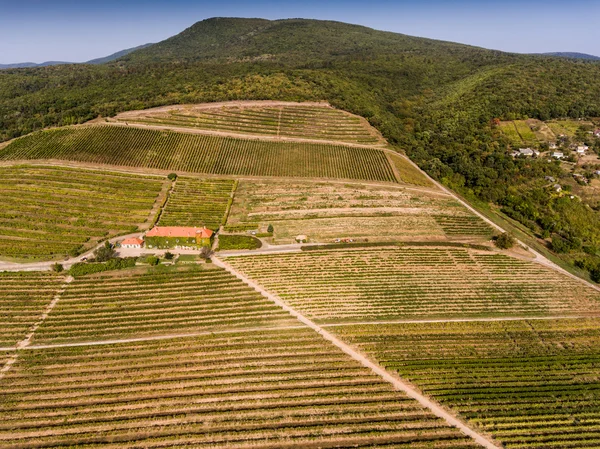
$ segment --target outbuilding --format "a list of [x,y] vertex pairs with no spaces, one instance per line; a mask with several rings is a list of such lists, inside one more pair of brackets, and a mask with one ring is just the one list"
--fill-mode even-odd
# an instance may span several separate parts
[[120,243],[122,248],[141,249],[143,247],[144,243],[143,239],[137,238],[129,238],[124,240]]

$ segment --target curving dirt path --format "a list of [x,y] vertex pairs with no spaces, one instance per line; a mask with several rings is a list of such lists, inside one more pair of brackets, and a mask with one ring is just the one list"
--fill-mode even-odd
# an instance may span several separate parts
[[218,266],[226,270],[286,311],[351,357],[391,384],[398,390],[403,392],[408,396],[417,401],[424,407],[430,410],[433,414],[447,422],[450,426],[455,427],[487,449],[501,449],[501,447],[457,418],[440,405],[422,394],[415,388],[400,378],[393,375],[361,353],[339,339],[335,336],[294,309],[282,300],[236,270],[230,265],[213,255],[212,261]]

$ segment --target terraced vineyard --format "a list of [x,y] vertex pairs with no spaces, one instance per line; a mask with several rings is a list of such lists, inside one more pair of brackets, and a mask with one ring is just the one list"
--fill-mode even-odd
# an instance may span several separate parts
[[3,399],[0,403],[0,444],[16,448],[66,447],[108,444],[112,447],[204,447],[208,448],[339,447],[403,447],[409,442],[411,449],[468,449],[477,445],[366,369],[308,329],[289,329],[282,331],[260,331],[107,346],[29,350],[0,383]]
[[515,316],[541,315],[600,314],[600,293],[578,282],[539,265],[496,254],[462,249],[445,249],[421,247],[396,249],[368,249],[235,257],[226,258],[230,264],[282,298],[299,311],[322,323],[375,320],[497,316],[508,314]]
[[235,187],[235,182],[231,180],[202,180],[193,178],[179,177],[160,218],[159,225],[164,226],[193,226],[200,227],[205,226],[215,231],[225,222],[228,209],[231,203],[232,192]]
[[361,148],[325,144],[289,142],[279,142],[231,138],[160,131],[122,126],[90,126],[64,128],[34,133],[16,140],[0,151],[0,160],[18,160],[51,159],[123,166],[143,167],[170,171],[227,175],[334,178],[341,178],[391,182],[396,182],[395,174],[385,153],[379,149]]
[[228,229],[257,229],[261,232],[266,232],[270,223],[274,228],[273,243],[292,243],[297,235],[307,235],[312,242],[330,242],[338,238],[364,239],[385,241],[446,240],[450,239],[479,242],[489,240],[493,232],[482,220],[472,214],[453,198],[437,190],[414,190],[395,187],[324,183],[292,182],[241,181],[238,187],[228,223]]
[[19,272],[17,273],[0,273],[0,289],[1,293],[0,306],[0,347],[9,347],[24,339],[29,329],[41,316],[45,308],[52,300],[59,290],[64,281],[64,277],[43,273],[35,273]]
[[93,171],[53,167],[23,166],[0,167],[0,257],[24,259],[49,259],[78,254],[96,245],[101,239],[134,231],[149,225],[153,208],[165,183],[165,178],[139,176],[100,171]]
[[206,105],[190,106],[175,106],[170,109],[162,108],[128,112],[118,115],[116,119],[123,122],[172,127],[182,127],[224,132],[307,139],[317,139],[370,145],[386,143],[364,119],[339,110],[324,106],[308,106],[299,104],[266,107],[256,106],[238,107],[234,106],[210,107]]
[[400,325],[353,326],[333,328],[338,335],[378,360],[389,369],[410,380],[426,393],[454,410],[482,430],[491,434],[508,449],[543,448],[590,448],[600,446],[600,391],[597,386],[600,375],[600,319],[577,320],[538,320],[507,322],[404,324]]
[[111,274],[94,277],[78,278],[70,284],[49,317],[37,332],[34,341],[38,343],[86,341],[211,331],[221,329],[295,325],[297,321],[249,287],[223,270],[214,267],[210,269],[191,268],[175,272],[156,270],[146,274],[115,277]]

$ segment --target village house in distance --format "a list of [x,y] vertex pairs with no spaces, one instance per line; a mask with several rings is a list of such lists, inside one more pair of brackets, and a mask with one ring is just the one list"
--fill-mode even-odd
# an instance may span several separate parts
[[148,231],[145,236],[145,244],[147,248],[166,249],[174,248],[177,249],[199,249],[203,247],[209,247],[212,243],[213,231],[205,227],[200,228],[194,227],[167,226],[165,227],[157,226]]

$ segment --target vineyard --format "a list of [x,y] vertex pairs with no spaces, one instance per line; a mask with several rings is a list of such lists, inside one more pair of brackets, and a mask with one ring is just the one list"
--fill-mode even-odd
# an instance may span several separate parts
[[475,449],[477,445],[366,369],[307,328],[225,334],[149,342],[26,351],[6,377],[0,380],[2,399],[0,403],[0,446],[15,448],[69,447],[107,444],[114,448],[145,447],[245,448],[252,447],[404,447],[408,442],[411,449]]
[[25,166],[0,167],[0,257],[23,259],[49,259],[76,255],[96,245],[99,240],[134,231],[149,226],[153,208],[157,208],[157,200],[165,182],[164,178],[62,168]]
[[236,183],[231,180],[202,180],[193,178],[179,177],[164,209],[161,215],[159,223],[160,226],[191,226],[200,227],[205,226],[212,230],[216,230],[224,223],[228,209],[231,203],[231,197]]
[[0,273],[0,289],[1,293],[0,308],[0,347],[14,346],[17,342],[23,339],[29,329],[39,318],[45,308],[52,300],[59,290],[61,285],[64,281],[63,277],[43,273]]
[[543,448],[579,448],[599,446],[600,394],[598,387],[600,372],[600,323],[597,319],[577,320],[566,319],[476,323],[444,323],[360,326],[345,326],[334,329],[339,336],[377,359],[390,370],[396,371],[435,399],[448,406],[485,432],[490,433],[508,449]]
[[221,329],[292,325],[298,323],[285,312],[268,301],[248,286],[221,269],[190,269],[171,271],[154,270],[146,274],[115,277],[109,274],[98,277],[80,277],[70,284],[49,317],[37,332],[34,341],[38,343],[86,341],[159,335],[210,331]]
[[292,243],[297,235],[307,235],[312,242],[330,242],[338,238],[364,239],[386,241],[446,240],[453,239],[479,242],[489,240],[493,232],[482,220],[472,214],[453,198],[437,190],[413,190],[400,187],[366,186],[355,184],[335,184],[331,183],[240,181],[228,222],[228,229],[255,229],[265,233],[270,223],[274,228],[273,243]]
[[507,314],[522,316],[546,314],[563,315],[600,313],[600,293],[554,271],[535,264],[492,253],[454,248],[421,248],[371,249],[266,255],[251,257],[231,257],[227,259],[229,263],[309,317],[323,323],[373,320],[499,316]]
[[378,149],[360,148],[337,145],[295,142],[277,142],[169,132],[123,126],[90,126],[78,128],[67,128],[38,132],[16,140],[0,151],[0,160],[30,160],[51,159],[123,166],[129,166],[172,171],[224,175],[297,177],[341,178],[388,182],[397,182],[396,177],[385,152]]
[[265,107],[236,107],[224,106],[220,108],[207,108],[202,105],[194,106],[177,106],[170,110],[164,109],[126,112],[116,117],[122,122],[169,127],[181,127],[223,132],[307,139],[316,139],[370,145],[385,144],[384,140],[377,133],[364,119],[345,112],[327,107],[297,105]]

